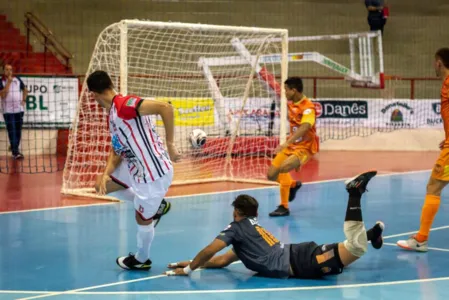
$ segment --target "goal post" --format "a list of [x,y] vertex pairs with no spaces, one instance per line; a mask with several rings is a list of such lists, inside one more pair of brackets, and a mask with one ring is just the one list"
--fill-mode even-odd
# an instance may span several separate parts
[[[108,72],[118,92],[171,103],[175,110],[175,140],[182,153],[182,161],[175,164],[174,184],[219,181],[237,181],[266,183],[265,174],[275,148],[287,136],[287,106],[282,84],[274,88],[275,78],[285,81],[288,73],[288,30],[278,29],[128,20],[123,20],[104,29],[98,37],[86,75],[99,69]],[[79,101],[78,111],[71,129],[68,154],[63,176],[62,193],[92,196],[96,176],[103,172],[110,149],[110,139],[107,120],[107,112],[96,104],[89,94],[84,81]],[[232,41],[260,40],[244,47],[252,59],[252,63],[212,65],[209,60],[240,56]],[[193,129],[201,129],[208,134],[206,145],[202,148],[193,148],[188,137]],[[271,120],[271,102],[281,100],[275,113],[275,124],[273,133],[267,134]],[[153,117],[156,129],[164,141],[163,124],[159,118]],[[276,62],[262,59],[268,56],[280,57]],[[262,69],[266,80],[259,80],[262,76]]]

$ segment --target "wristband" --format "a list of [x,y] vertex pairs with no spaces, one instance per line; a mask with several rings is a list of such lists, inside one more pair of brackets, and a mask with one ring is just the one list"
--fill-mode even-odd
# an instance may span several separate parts
[[190,265],[189,265],[183,269],[184,273],[188,275],[192,272],[191,267],[190,269]]

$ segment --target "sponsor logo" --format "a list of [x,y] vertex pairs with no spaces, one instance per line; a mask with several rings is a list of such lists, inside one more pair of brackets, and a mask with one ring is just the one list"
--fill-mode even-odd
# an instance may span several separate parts
[[[215,111],[214,100],[207,98],[155,98],[159,101],[169,102],[175,109],[175,126],[209,126],[215,124]],[[156,126],[164,126],[161,120],[157,119]]]
[[389,121],[385,122],[386,127],[401,128],[411,128],[411,123],[407,121],[405,115],[404,117],[404,112],[408,112],[409,116],[414,114],[414,108],[410,107],[408,103],[404,102],[396,101],[398,102],[393,102],[387,105],[381,109],[381,113],[389,115]]
[[332,70],[345,74],[349,73],[349,69],[329,59],[325,58],[324,57],[323,64],[325,65],[332,69]]
[[317,118],[321,118],[354,119],[368,119],[368,105],[367,101],[346,101],[340,100],[332,101],[328,101],[324,101],[314,102],[315,106],[316,114]]
[[126,103],[126,106],[134,107],[137,100],[137,98],[132,98],[134,97],[130,98],[129,98]]
[[317,118],[321,117],[322,113],[323,113],[323,109],[322,105],[318,102],[314,102],[316,115]]
[[431,104],[432,106],[432,110],[436,116],[436,117],[431,118],[427,118],[426,120],[427,125],[432,126],[437,126],[444,123],[440,115],[441,113],[441,103],[439,102],[435,102]]
[[302,60],[304,57],[305,56],[301,54],[299,55],[289,55],[289,60],[291,61],[295,61]]
[[54,85],[53,86],[53,91],[56,93],[60,93],[66,91],[73,91],[74,89],[74,87],[72,86]]

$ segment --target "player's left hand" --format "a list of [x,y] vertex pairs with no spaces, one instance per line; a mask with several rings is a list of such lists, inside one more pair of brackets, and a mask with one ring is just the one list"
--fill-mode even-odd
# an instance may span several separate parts
[[167,270],[164,274],[168,276],[187,276],[189,275],[185,273],[183,269],[184,268],[176,268],[176,269],[168,271]]
[[289,146],[287,145],[284,143],[285,144],[278,145],[275,150],[275,154],[276,154],[282,151]]
[[169,144],[168,143],[167,148],[171,161],[176,162],[178,162],[180,160],[181,156],[178,150],[175,145],[171,144]]

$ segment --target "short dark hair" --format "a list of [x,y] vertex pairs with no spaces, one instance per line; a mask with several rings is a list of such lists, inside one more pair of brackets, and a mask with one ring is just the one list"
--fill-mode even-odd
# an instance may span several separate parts
[[303,91],[303,82],[301,78],[296,76],[294,77],[289,77],[284,83],[291,89],[295,89],[299,92],[302,93]]
[[241,215],[248,217],[253,217],[257,216],[258,207],[259,205],[256,199],[248,195],[244,194],[237,196],[235,200],[233,201],[232,206],[237,210],[238,210]]
[[441,48],[436,52],[435,57],[441,60],[444,66],[449,69],[449,48]]
[[113,87],[113,85],[112,81],[107,72],[99,70],[92,73],[88,76],[87,80],[87,84],[89,91],[90,91],[102,94],[105,90],[114,88]]

